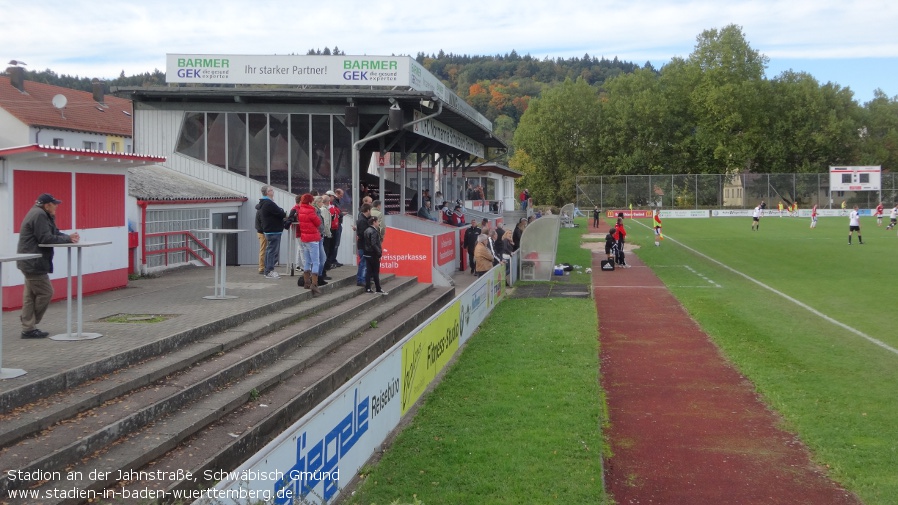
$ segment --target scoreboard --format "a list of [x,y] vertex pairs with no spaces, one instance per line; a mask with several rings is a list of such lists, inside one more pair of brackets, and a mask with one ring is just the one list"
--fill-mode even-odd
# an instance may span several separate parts
[[881,166],[830,166],[830,191],[877,191],[881,190]]

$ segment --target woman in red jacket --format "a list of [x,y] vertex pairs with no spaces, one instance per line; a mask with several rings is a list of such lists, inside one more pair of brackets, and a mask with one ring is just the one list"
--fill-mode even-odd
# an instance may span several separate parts
[[299,204],[295,207],[297,211],[298,221],[296,235],[299,240],[300,250],[303,263],[304,287],[311,290],[314,297],[321,293],[318,286],[318,274],[321,260],[319,252],[322,238],[319,228],[323,222],[312,204],[314,198],[310,193],[301,195]]

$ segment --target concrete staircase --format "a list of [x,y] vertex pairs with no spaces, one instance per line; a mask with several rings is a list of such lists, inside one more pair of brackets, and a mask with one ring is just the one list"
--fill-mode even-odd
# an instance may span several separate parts
[[[322,288],[323,295],[313,299],[309,290],[298,295],[300,301],[256,317],[235,317],[233,325],[213,328],[178,345],[160,346],[161,351],[141,362],[119,367],[114,373],[102,373],[83,384],[28,398],[19,390],[14,401],[7,398],[0,426],[0,504],[9,490],[32,490],[40,494],[20,501],[28,504],[87,503],[91,497],[107,503],[127,502],[121,493],[146,493],[210,487],[217,479],[203,479],[205,470],[232,470],[454,297],[454,289],[416,283],[416,279],[382,276],[388,296],[367,294],[355,285],[355,276],[336,280]],[[59,494],[59,490],[80,488],[80,496]],[[9,469],[27,473],[27,480],[8,475]]]

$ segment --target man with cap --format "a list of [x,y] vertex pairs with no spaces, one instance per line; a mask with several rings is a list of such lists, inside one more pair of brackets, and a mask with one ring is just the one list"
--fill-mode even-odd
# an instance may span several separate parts
[[35,327],[42,319],[52,299],[54,292],[49,276],[53,271],[54,247],[39,247],[44,244],[76,243],[81,239],[77,232],[68,235],[60,232],[55,223],[56,210],[61,201],[46,193],[39,196],[34,206],[27,213],[21,224],[17,253],[39,253],[42,257],[26,260],[17,261],[17,268],[22,271],[24,278],[23,308],[20,318],[22,326],[21,338],[46,338],[49,334]]

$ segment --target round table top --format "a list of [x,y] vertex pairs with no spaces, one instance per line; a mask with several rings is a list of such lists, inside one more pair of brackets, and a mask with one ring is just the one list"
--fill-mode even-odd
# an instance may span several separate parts
[[84,241],[80,241],[77,243],[69,243],[47,244],[39,244],[40,247],[67,248],[90,247],[95,246],[108,245],[113,243],[110,241],[102,241],[92,242]]

